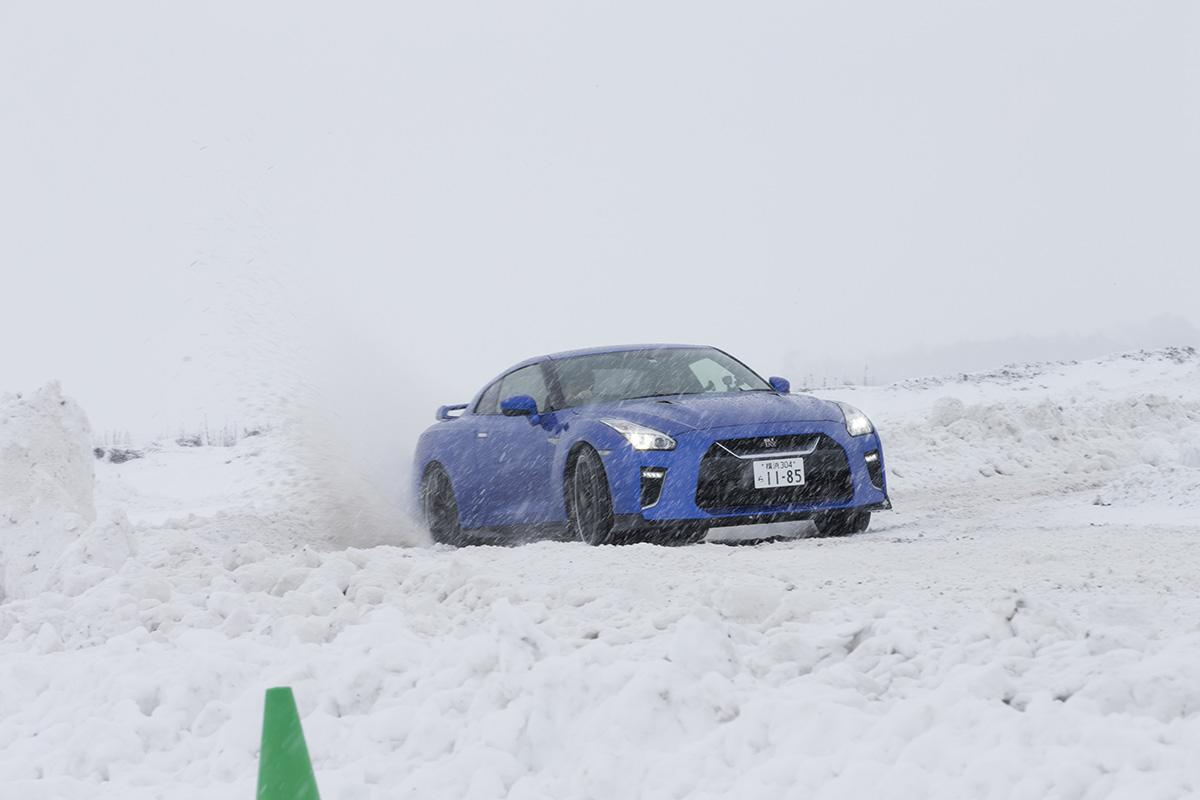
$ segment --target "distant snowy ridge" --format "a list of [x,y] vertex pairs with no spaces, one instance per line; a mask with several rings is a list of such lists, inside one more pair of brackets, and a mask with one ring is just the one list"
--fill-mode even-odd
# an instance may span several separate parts
[[1165,361],[1181,365],[1200,363],[1196,348],[1188,346],[1124,352],[1083,362],[1077,360],[1032,362],[1007,364],[996,369],[959,373],[949,376],[932,376],[906,379],[894,382],[891,386],[923,388],[957,382],[979,383],[984,382],[1008,383],[1031,379],[1046,373],[1057,372],[1084,364],[1102,365],[1123,362],[1158,362]]

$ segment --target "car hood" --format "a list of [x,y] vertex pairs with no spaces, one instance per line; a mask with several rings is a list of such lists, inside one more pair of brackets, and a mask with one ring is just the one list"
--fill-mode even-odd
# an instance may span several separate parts
[[670,435],[677,435],[691,430],[782,422],[821,421],[839,422],[843,420],[841,409],[834,403],[805,395],[780,395],[773,392],[754,391],[734,393],[715,393],[640,399],[586,406],[578,409],[581,415],[596,418],[617,418],[654,428]]

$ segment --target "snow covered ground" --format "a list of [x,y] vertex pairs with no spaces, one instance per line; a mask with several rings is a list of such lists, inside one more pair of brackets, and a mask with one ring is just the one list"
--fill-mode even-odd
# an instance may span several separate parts
[[829,392],[868,411],[883,433],[896,511],[877,515],[868,534],[836,541],[806,538],[806,525],[786,527],[787,538],[740,546],[591,548],[567,541],[456,550],[397,546],[420,536],[402,522],[384,526],[363,485],[329,459],[311,459],[285,427],[227,448],[164,447],[123,465],[89,461],[86,419],[56,388],[0,401],[0,798],[246,798],[253,794],[263,689],[294,686],[324,798],[749,798],[1182,797],[1200,790],[1200,355],[1167,349],[1078,364],[1030,365],[983,374]]

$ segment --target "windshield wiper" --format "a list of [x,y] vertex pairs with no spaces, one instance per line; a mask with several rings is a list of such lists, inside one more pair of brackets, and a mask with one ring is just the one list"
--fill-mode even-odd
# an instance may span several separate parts
[[677,397],[690,394],[700,394],[703,392],[662,392],[664,393],[659,393],[635,396],[624,398],[622,400],[647,399],[663,397]]
[[[692,391],[666,392],[634,396],[623,398],[621,401],[639,399],[648,399],[664,397],[677,397],[695,395],[716,394],[716,395],[733,393],[733,390],[715,391],[701,390],[703,391]],[[736,390],[739,392],[773,392],[775,391],[768,387],[765,388],[740,388]]]

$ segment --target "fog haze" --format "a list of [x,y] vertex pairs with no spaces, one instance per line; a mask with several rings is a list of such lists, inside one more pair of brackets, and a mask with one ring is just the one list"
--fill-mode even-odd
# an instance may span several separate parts
[[[58,377],[103,429],[168,430],[202,418],[253,418],[310,389],[355,423],[388,412],[422,426],[436,403],[460,401],[507,364],[538,352],[626,341],[690,341],[721,345],[765,373],[854,374],[867,363],[882,380],[914,370],[979,368],[986,359],[1091,355],[1099,340],[1132,347],[1196,333],[1200,287],[1200,13],[1193,3],[919,3],[406,4],[6,4],[0,11],[0,256],[6,309],[0,317],[0,387],[16,391]],[[913,362],[914,351],[950,354]]]

